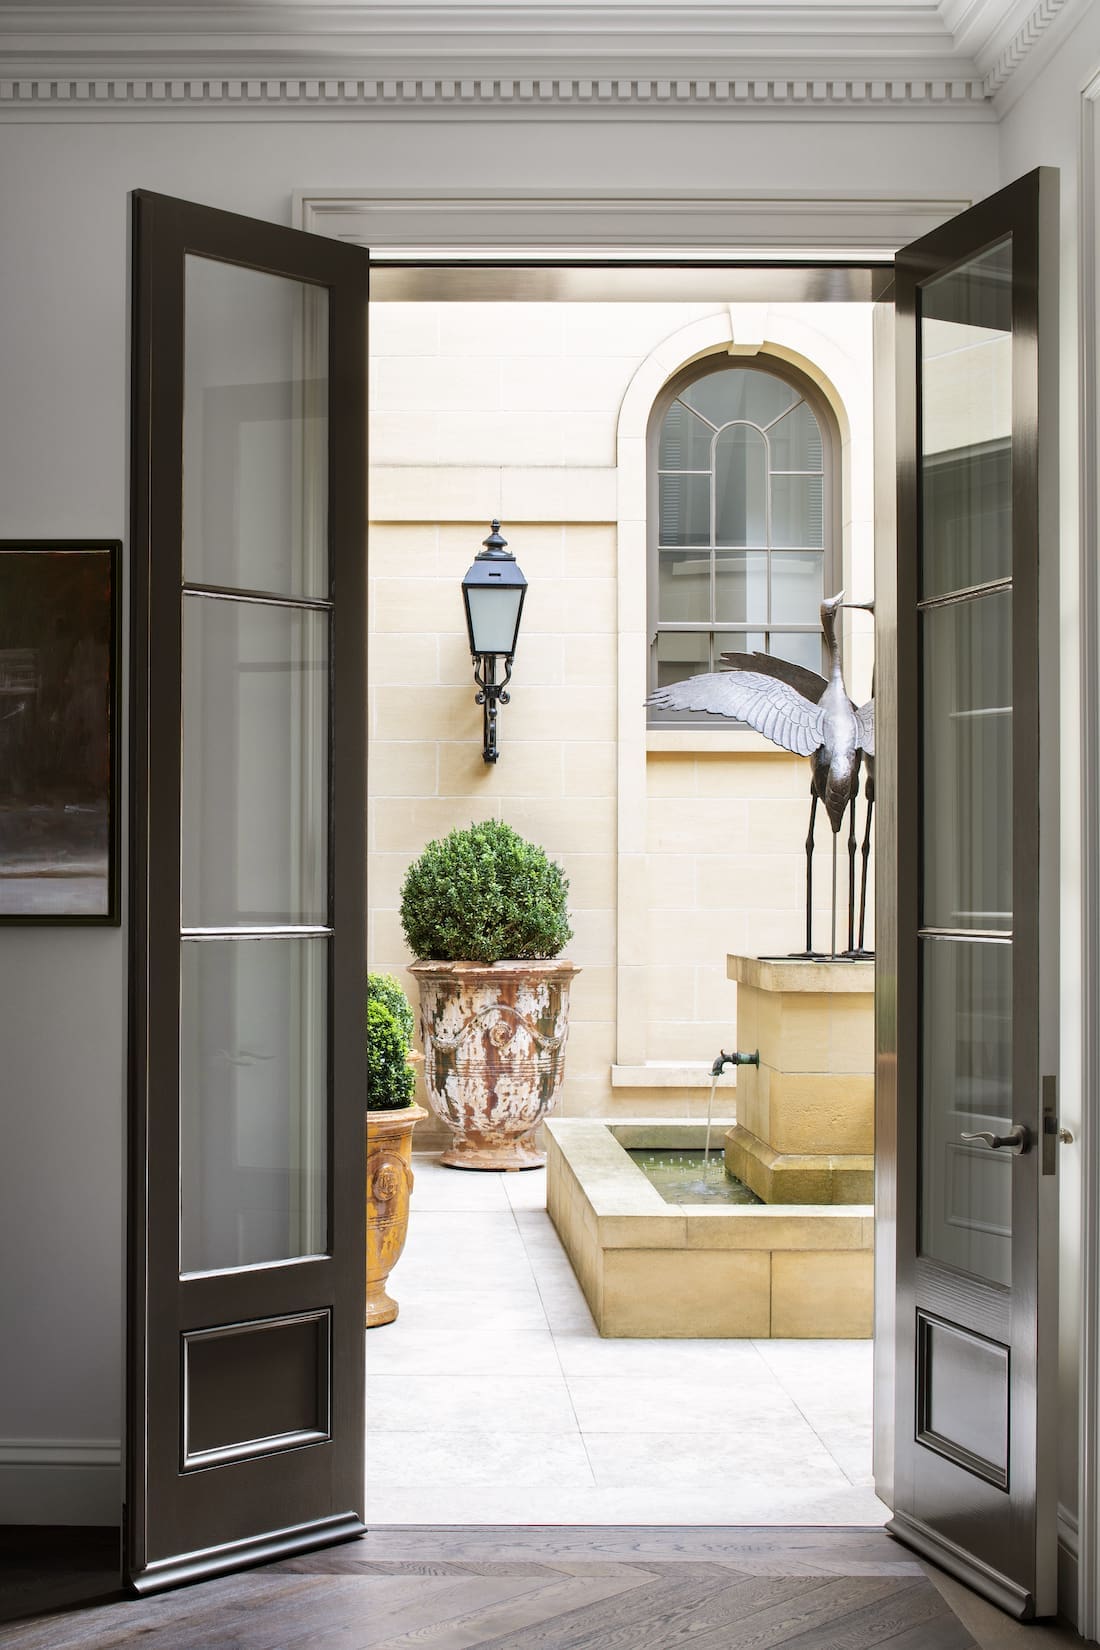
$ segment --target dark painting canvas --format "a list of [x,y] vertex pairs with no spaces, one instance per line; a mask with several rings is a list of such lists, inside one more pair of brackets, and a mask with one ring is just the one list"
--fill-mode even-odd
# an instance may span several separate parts
[[117,921],[114,821],[116,593],[118,547],[114,544],[66,545],[0,544],[0,921]]

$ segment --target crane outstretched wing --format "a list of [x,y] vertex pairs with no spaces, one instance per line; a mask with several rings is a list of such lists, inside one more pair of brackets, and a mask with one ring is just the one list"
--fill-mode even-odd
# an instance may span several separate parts
[[757,651],[750,653],[730,652],[720,654],[723,665],[742,672],[754,672],[772,677],[787,683],[813,704],[818,704],[828,685],[824,677],[808,668],[777,656]]
[[646,701],[647,705],[670,710],[708,712],[742,720],[776,744],[797,754],[809,756],[823,743],[825,735],[823,712],[787,683],[760,673],[736,670],[698,675],[656,690]]
[[875,756],[875,737],[874,702],[873,698],[857,709],[856,714],[860,737],[860,745],[864,753],[871,756]]

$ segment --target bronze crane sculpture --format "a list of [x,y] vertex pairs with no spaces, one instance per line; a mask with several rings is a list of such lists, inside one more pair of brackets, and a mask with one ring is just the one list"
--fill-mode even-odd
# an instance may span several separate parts
[[[866,805],[860,884],[858,935],[856,930],[855,865],[858,847],[855,828],[858,785],[854,789],[850,808],[848,845],[849,869],[848,947],[843,956],[855,960],[871,959],[874,954],[865,947],[868,880],[875,797],[875,758],[873,751],[863,748],[863,786]],[[724,652],[720,656],[726,669],[761,673],[784,681],[812,702],[819,704],[828,686],[826,678],[806,667],[777,656],[756,651],[752,653]],[[806,955],[812,955],[811,918],[809,902],[810,865],[807,867],[808,887]],[[861,603],[841,603],[845,607],[875,613],[874,600]],[[813,857],[812,825],[806,848],[808,857]],[[872,701],[874,693],[874,677],[872,673]]]
[[[817,805],[822,802],[833,832],[832,954],[836,959],[836,897],[837,841],[846,810],[853,809],[850,836],[849,950],[853,951],[854,864],[855,858],[854,806],[858,795],[861,760],[874,756],[874,699],[857,708],[845,689],[836,630],[836,612],[843,606],[870,610],[870,603],[844,603],[842,591],[820,604],[821,623],[830,659],[829,677],[770,656],[725,654],[731,668],[691,677],[656,690],[645,702],[658,708],[719,714],[742,720],[780,747],[811,758],[811,808],[807,841],[806,956],[814,955],[812,944],[812,859]],[[868,817],[864,856],[869,855],[870,821]],[[862,951],[863,914],[861,910],[860,947]],[[866,856],[862,891],[866,894]]]

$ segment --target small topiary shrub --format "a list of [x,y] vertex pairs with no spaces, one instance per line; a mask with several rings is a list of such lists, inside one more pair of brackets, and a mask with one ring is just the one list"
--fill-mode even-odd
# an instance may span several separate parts
[[393,976],[387,974],[367,973],[367,999],[379,1001],[390,1010],[402,1032],[407,1050],[411,1047],[414,1029],[414,1014],[406,994]]
[[379,998],[369,997],[367,1004],[367,1109],[374,1111],[401,1109],[412,1104],[415,1085],[415,1074],[406,1061],[407,1043],[401,1026],[390,1009]]
[[406,872],[401,895],[401,922],[408,944],[418,959],[493,963],[501,960],[546,959],[558,955],[572,936],[566,905],[568,882],[559,866],[549,860],[544,850],[522,838],[504,822],[490,821],[450,832],[445,838],[430,843]]

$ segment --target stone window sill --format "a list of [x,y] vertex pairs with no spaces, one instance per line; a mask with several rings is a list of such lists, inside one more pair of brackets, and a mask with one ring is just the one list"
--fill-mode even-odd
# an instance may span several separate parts
[[750,729],[697,729],[678,727],[648,728],[646,735],[646,752],[681,754],[727,754],[766,755],[790,761],[801,761],[802,759],[778,748],[761,735]]

